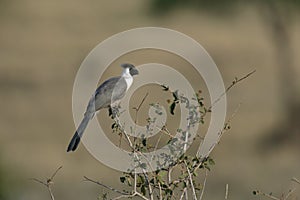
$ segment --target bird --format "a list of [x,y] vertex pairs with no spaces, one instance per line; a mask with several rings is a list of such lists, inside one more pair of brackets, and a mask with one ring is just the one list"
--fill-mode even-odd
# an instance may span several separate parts
[[96,112],[104,108],[111,108],[111,105],[117,104],[123,98],[133,82],[133,76],[138,75],[139,72],[133,64],[125,63],[120,65],[123,69],[121,76],[112,77],[102,83],[96,90],[90,99],[82,120],[70,142],[67,149],[67,152],[74,151],[76,150],[80,142],[82,136],[89,122],[93,117]]

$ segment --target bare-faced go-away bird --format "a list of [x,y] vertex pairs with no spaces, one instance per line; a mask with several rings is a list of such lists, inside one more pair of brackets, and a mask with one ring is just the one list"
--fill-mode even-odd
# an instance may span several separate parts
[[125,95],[127,91],[133,83],[133,76],[139,73],[135,66],[131,64],[126,63],[120,65],[123,69],[121,76],[113,77],[103,82],[96,90],[89,102],[85,113],[83,119],[77,129],[74,135],[71,140],[67,149],[67,152],[76,150],[80,142],[80,140],[89,122],[93,117],[96,112],[104,108],[108,108],[115,103],[119,102]]

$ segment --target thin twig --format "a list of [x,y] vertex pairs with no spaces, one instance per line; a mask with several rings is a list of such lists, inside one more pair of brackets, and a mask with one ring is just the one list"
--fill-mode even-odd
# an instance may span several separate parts
[[202,200],[204,193],[204,189],[205,191],[206,184],[208,173],[207,169],[206,171],[205,169],[205,175],[203,183],[202,189],[199,200]]
[[154,196],[153,198],[153,192],[152,187],[150,183],[150,181],[148,175],[144,169],[142,170],[144,175],[144,176],[146,180],[147,185],[148,183],[149,193],[150,199],[153,200]]
[[[225,124],[225,125],[222,130],[218,133],[218,137],[216,141],[210,148],[208,153],[206,154],[209,155],[210,155],[211,152],[214,148],[219,142],[220,141],[223,134],[228,130],[227,128],[231,122],[238,112],[239,108],[240,110],[241,103],[239,103],[237,107],[231,115]],[[200,145],[197,151],[197,154],[198,156],[201,148],[201,145]],[[199,167],[200,165],[201,164],[202,164],[200,161]],[[205,159],[205,157],[201,158],[204,159]]]
[[294,188],[290,190],[289,191],[285,197],[284,196],[283,200],[287,200],[290,196],[291,194],[292,196],[292,192],[293,194],[296,189],[297,188],[295,188]]
[[188,139],[190,124],[190,120],[188,120],[187,129],[187,131],[185,131],[185,138],[183,150],[184,153],[187,151]]
[[141,194],[137,192],[135,193],[126,195],[122,195],[114,198],[111,200],[116,200],[124,198],[128,198],[126,199],[132,198],[136,196],[138,196],[145,200],[150,200],[148,198]]
[[58,172],[58,171],[62,169],[62,166],[61,166],[58,168],[57,169],[53,174],[50,179],[51,180],[53,180],[56,175]]
[[291,180],[294,182],[298,183],[299,185],[300,183],[300,181],[296,178],[294,176]]
[[135,124],[135,128],[136,130],[136,126],[138,117],[138,113],[140,109],[147,97],[149,93],[147,92],[140,103],[137,107],[133,107],[133,108],[135,111],[135,122],[134,120]]
[[149,93],[147,92],[140,103],[137,107],[134,107],[132,108],[138,112],[144,102],[147,97]]
[[185,160],[184,162],[185,166],[188,173],[189,179],[191,186],[192,191],[194,200],[198,200],[197,199],[195,188],[193,182],[192,174],[191,173]]
[[134,172],[134,193],[138,192],[137,191],[137,173]]
[[47,187],[47,183],[44,183],[44,182],[40,180],[35,178],[33,178],[29,179],[37,182]]
[[270,199],[277,200],[281,200],[281,199],[274,196],[270,194],[265,193],[261,193],[261,195],[266,197]]
[[173,166],[169,166],[168,171],[167,179],[168,183],[169,186],[172,180],[172,176]]
[[124,134],[127,141],[131,149],[134,151],[134,148],[132,143],[128,135],[122,125],[119,118],[117,117],[119,116],[115,116],[115,118],[114,118],[116,123],[118,124],[122,133]]
[[229,199],[228,198],[229,185],[227,184],[226,183],[225,190],[225,200]]
[[[235,78],[232,82],[218,98],[208,107],[207,111],[203,113],[202,117],[205,117],[206,114],[212,111],[213,106],[220,101],[223,97],[225,95],[230,91],[233,87],[234,86],[240,82],[246,79],[252,75],[257,71],[255,70],[252,71],[241,78]],[[202,159],[205,159],[211,152],[214,149],[215,145],[219,143],[221,137],[225,130],[223,129],[224,130],[220,130],[219,137],[215,143],[210,147],[208,153],[206,155],[202,156]],[[199,146],[197,153],[198,156],[200,151],[201,146]],[[233,117],[237,111],[237,108],[236,110],[233,114]],[[231,120],[230,118],[229,121]],[[232,116],[231,118],[233,118]],[[227,123],[228,125],[228,122]]]
[[246,79],[256,72],[256,69],[252,71],[241,78],[237,78],[237,76],[232,82],[226,89],[219,97],[219,98],[214,101],[208,109],[210,112],[212,108],[212,107],[221,100],[226,93],[228,93],[231,88],[240,82]]
[[46,179],[46,181],[42,181],[38,179],[34,178],[31,178],[31,180],[35,181],[45,186],[47,189],[51,198],[51,200],[55,200],[51,187],[51,185],[55,184],[54,183],[53,181],[55,177],[58,172],[62,167],[61,165],[60,167],[56,169],[56,170],[52,175],[51,177]]
[[[185,200],[188,200],[188,190],[186,188],[184,195],[185,193],[184,197],[185,195]],[[187,188],[188,186],[189,181],[187,179],[186,182]]]
[[98,181],[93,180],[85,176],[84,177],[84,181],[88,181],[96,184],[101,186],[114,192],[118,193],[122,195],[131,195],[130,193],[124,192],[116,189],[112,187],[106,185]]
[[[173,136],[167,128],[168,127],[164,126],[159,130],[163,132],[161,133],[163,133],[172,138],[176,137],[174,136]],[[160,129],[157,127],[156,127],[156,128]]]
[[187,190],[187,188],[186,186],[183,190],[183,191],[180,197],[180,200],[182,200]]
[[160,182],[158,182],[159,192],[159,199],[162,200],[163,200],[162,194],[162,190]]

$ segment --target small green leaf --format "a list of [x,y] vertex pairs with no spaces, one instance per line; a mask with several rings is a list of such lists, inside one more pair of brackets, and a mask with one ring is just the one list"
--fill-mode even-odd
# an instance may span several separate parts
[[144,195],[146,195],[146,189],[145,185],[142,185],[141,188],[141,193]]
[[139,175],[137,178],[137,187],[140,187],[143,183],[144,185],[145,181],[144,177]]
[[165,190],[166,195],[169,195],[167,194],[172,195],[173,193],[173,191],[172,190],[168,188],[168,189]]
[[194,171],[193,174],[196,178],[198,176],[197,172]]
[[147,164],[145,163],[141,163],[140,166],[141,168],[146,169],[147,168]]
[[210,159],[209,157],[208,162],[210,165],[215,165],[215,161],[211,158]]

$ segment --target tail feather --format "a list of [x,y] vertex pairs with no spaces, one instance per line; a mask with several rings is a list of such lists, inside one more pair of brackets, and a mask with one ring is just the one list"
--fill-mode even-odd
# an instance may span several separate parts
[[91,113],[91,115],[87,114],[83,119],[80,124],[74,135],[71,140],[68,146],[67,151],[67,152],[71,151],[75,151],[77,148],[80,142],[82,136],[90,120],[93,116]]
[[77,148],[80,142],[80,138],[81,140],[80,136],[79,136],[77,131],[76,131],[69,144],[67,150],[67,152],[71,151],[75,151]]

